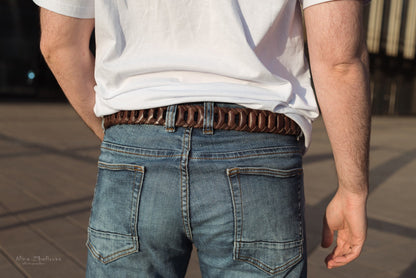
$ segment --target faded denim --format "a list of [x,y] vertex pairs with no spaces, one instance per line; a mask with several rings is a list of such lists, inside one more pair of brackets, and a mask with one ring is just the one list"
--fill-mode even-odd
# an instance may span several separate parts
[[[184,277],[193,245],[197,248],[201,270],[204,277],[306,277],[306,269],[302,159],[304,142],[295,137],[272,134],[216,130],[212,133],[212,115],[207,113],[204,129],[178,128],[148,125],[120,125],[109,128],[106,132],[98,165],[98,175],[89,225],[87,246],[89,250],[86,277]],[[168,111],[174,117],[174,107]],[[210,112],[210,105],[205,110]]]

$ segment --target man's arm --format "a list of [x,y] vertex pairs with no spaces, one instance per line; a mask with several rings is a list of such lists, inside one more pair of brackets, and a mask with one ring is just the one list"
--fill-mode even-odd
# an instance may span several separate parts
[[328,2],[312,6],[305,9],[305,18],[312,73],[317,96],[334,155],[339,186],[336,194],[326,209],[322,239],[322,246],[328,248],[332,243],[335,231],[337,231],[337,245],[332,252],[326,259],[327,268],[339,267],[346,264],[358,257],[361,252],[366,236],[367,225],[366,210],[366,204],[368,192],[368,167],[370,124],[370,109],[368,57],[365,41],[365,36],[362,25],[363,4],[360,0],[346,1],[339,1]]
[[94,19],[80,19],[64,16],[41,8],[41,52],[69,101],[76,111],[93,132],[102,140],[104,135],[101,125],[101,119],[96,117],[93,111],[93,107],[95,102],[94,56],[89,49],[90,38],[94,27]]

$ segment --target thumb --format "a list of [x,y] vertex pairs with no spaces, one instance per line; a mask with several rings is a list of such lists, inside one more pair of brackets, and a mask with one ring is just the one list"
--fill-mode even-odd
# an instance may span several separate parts
[[328,224],[326,215],[325,214],[323,221],[322,237],[321,241],[321,245],[323,248],[327,248],[330,247],[333,241],[334,235],[334,231],[331,230]]

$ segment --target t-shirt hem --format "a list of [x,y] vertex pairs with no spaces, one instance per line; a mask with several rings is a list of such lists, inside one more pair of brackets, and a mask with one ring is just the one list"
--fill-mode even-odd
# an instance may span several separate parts
[[59,0],[32,0],[35,4],[41,7],[59,14],[71,17],[78,18],[88,19],[89,18],[94,18],[95,16],[94,5],[83,5],[85,6],[69,4],[67,2],[63,3]]
[[303,3],[303,9],[305,9],[311,6],[327,2],[333,1],[335,0],[306,0],[302,1]]
[[[303,9],[307,9],[305,8],[318,4],[332,1],[336,1],[334,0],[303,0],[302,3]],[[363,4],[367,5],[368,4],[372,1],[370,0],[362,0]]]

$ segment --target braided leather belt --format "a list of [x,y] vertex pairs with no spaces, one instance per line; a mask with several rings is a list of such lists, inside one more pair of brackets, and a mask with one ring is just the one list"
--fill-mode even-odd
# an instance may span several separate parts
[[[286,135],[294,135],[299,136],[301,132],[300,127],[294,121],[283,114],[274,113],[269,111],[244,108],[220,107],[214,106],[214,120],[213,129],[230,130],[271,133]],[[141,110],[127,111],[121,111],[110,115],[104,116],[104,128],[108,128],[115,125],[126,124],[141,124],[164,125],[166,116],[167,107],[154,108]],[[204,105],[181,104],[177,105],[175,127],[186,127],[203,128],[204,114]]]

